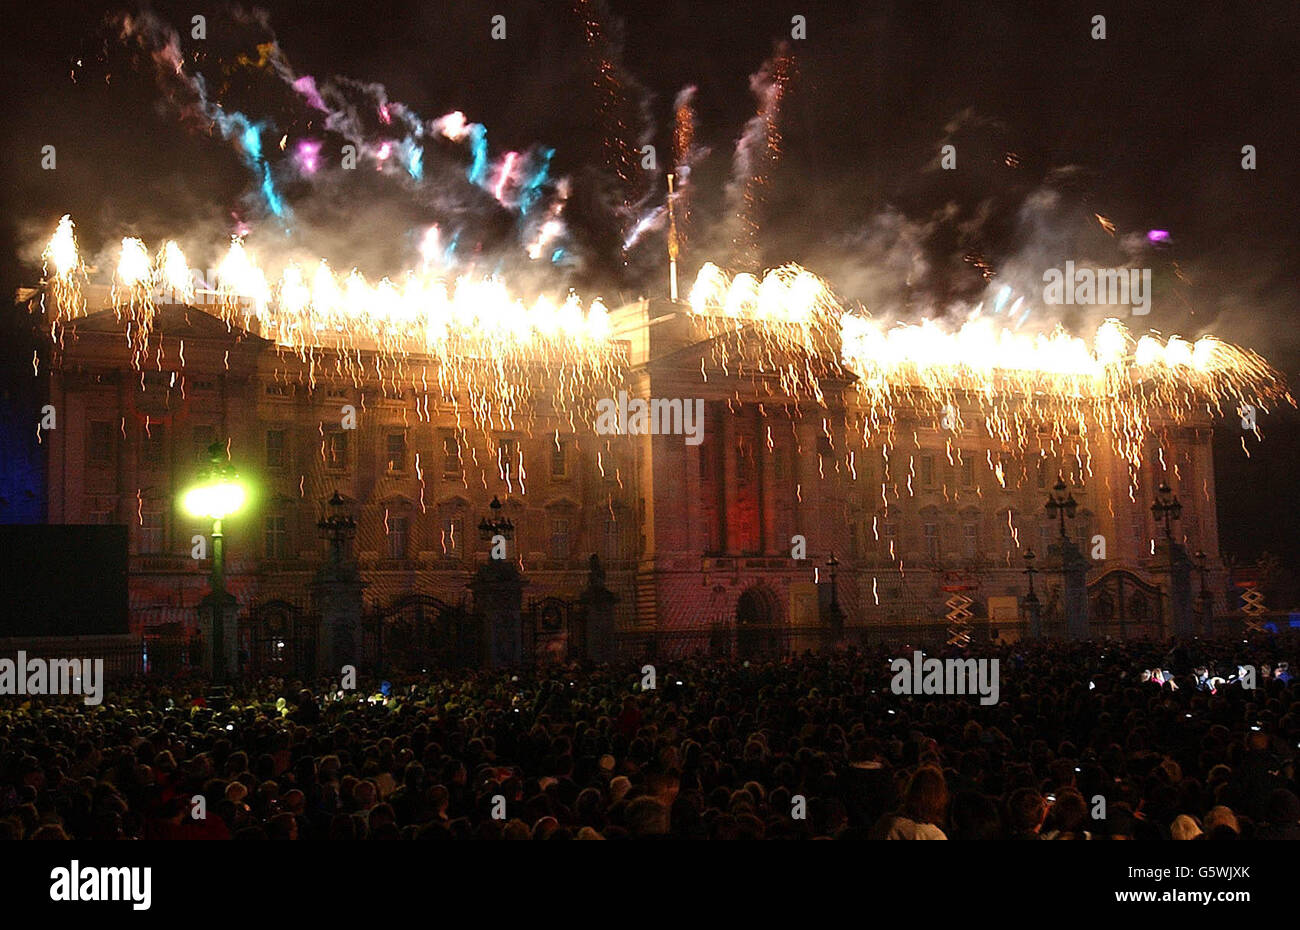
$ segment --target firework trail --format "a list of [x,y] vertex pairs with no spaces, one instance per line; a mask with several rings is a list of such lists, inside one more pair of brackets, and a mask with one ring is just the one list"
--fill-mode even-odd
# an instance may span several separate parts
[[[694,166],[708,153],[708,149],[697,145],[694,140],[696,124],[693,103],[697,88],[693,85],[682,89],[675,98],[674,108],[673,164],[674,188],[670,195],[673,203],[673,224],[676,230],[676,240],[678,248],[686,242],[690,218],[690,177]],[[625,252],[635,246],[647,232],[663,229],[669,217],[667,199],[643,212],[626,233],[623,246]]]
[[208,127],[215,126],[226,140],[235,142],[244,162],[259,180],[259,187],[266,209],[281,219],[287,219],[287,208],[274,183],[270,167],[263,153],[261,137],[264,125],[254,121],[239,111],[227,111],[209,98],[204,77],[199,74],[187,74],[178,34],[169,26],[149,14],[134,16],[127,13],[120,20],[120,38],[150,57],[156,66],[158,82],[170,100],[181,112],[183,118],[196,120]]
[[692,85],[684,88],[679,92],[674,102],[674,146],[675,200],[674,205],[676,233],[676,239],[679,246],[685,245],[689,237],[690,213],[690,177],[693,164],[704,154],[695,145],[696,118],[693,104],[697,88]]
[[735,264],[746,268],[759,264],[759,209],[771,180],[771,172],[779,161],[781,153],[781,135],[779,124],[781,109],[793,68],[793,60],[783,44],[750,79],[750,87],[758,103],[756,114],[747,122],[734,154],[732,177],[727,189],[728,206],[734,223],[732,242]]
[[[318,183],[327,177],[325,157],[326,135],[352,146],[357,164],[417,186],[425,178],[427,149],[431,140],[445,139],[468,147],[467,182],[492,196],[502,208],[518,214],[521,235],[535,240],[537,226],[547,224],[547,239],[554,241],[564,238],[562,209],[568,193],[558,198],[559,208],[545,202],[557,186],[550,173],[554,150],[547,147],[506,153],[493,165],[483,124],[469,122],[459,110],[427,122],[406,104],[391,100],[384,85],[336,75],[325,81],[296,71],[274,38],[256,45],[256,53],[235,56],[233,69],[269,75],[284,85],[309,114],[282,127],[272,118],[259,119],[226,107],[210,94],[203,74],[187,72],[179,36],[170,26],[150,14],[124,15],[119,21],[119,37],[124,43],[141,51],[153,62],[156,81],[182,118],[206,129],[215,126],[226,140],[232,141],[256,179],[261,201],[267,211],[288,223],[293,216],[276,183],[276,173],[292,172],[295,180]],[[264,150],[263,137],[277,139],[289,156],[273,167]],[[290,151],[287,140],[298,124],[321,124],[317,135],[296,137]],[[269,31],[266,21],[256,17],[256,25]]]
[[592,83],[596,96],[596,119],[602,133],[602,154],[605,167],[618,179],[619,197],[618,211],[625,216],[635,215],[637,202],[645,197],[646,182],[640,169],[640,146],[648,140],[651,130],[645,109],[645,93],[622,65],[620,44],[612,33],[609,12],[604,0],[575,0],[574,10],[582,22],[586,44],[594,63]]

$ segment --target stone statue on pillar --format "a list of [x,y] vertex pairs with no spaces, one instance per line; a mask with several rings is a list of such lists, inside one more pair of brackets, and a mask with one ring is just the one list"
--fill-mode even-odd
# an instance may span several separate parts
[[346,511],[346,502],[337,490],[329,501],[330,513],[318,523],[318,528],[329,541],[330,549],[327,561],[317,572],[311,586],[312,611],[320,621],[316,659],[316,674],[335,676],[344,665],[357,665],[362,659],[362,621],[364,584],[361,580],[358,566],[350,551],[350,543],[356,532],[356,519]]
[[474,619],[480,626],[486,646],[486,662],[491,669],[519,665],[523,660],[522,615],[522,594],[526,581],[509,553],[509,543],[514,539],[515,525],[504,513],[504,506],[496,495],[490,503],[491,519],[480,520],[479,529],[482,540],[490,545],[489,559],[478,568],[470,584],[473,600]]
[[1066,518],[1074,519],[1078,504],[1073,495],[1062,480],[1057,480],[1044,507],[1049,515],[1059,520],[1060,534],[1057,542],[1049,547],[1049,553],[1060,559],[1063,584],[1063,604],[1067,639],[1076,641],[1088,639],[1089,633],[1086,575],[1090,564],[1066,532]]
[[589,570],[587,584],[579,599],[585,623],[586,657],[592,661],[603,663],[613,661],[617,655],[616,629],[614,607],[621,599],[605,586],[605,571],[597,555],[592,553],[589,560]]
[[1072,540],[1062,536],[1055,545],[1050,547],[1050,551],[1061,559],[1063,583],[1063,604],[1067,638],[1074,641],[1087,640],[1089,632],[1088,604],[1086,578],[1089,562]]
[[1174,540],[1172,522],[1180,518],[1182,505],[1167,483],[1162,483],[1157,490],[1151,508],[1154,518],[1158,521],[1163,521],[1165,536],[1162,552],[1157,552],[1157,559],[1161,560],[1169,578],[1169,611],[1166,621],[1166,633],[1181,639],[1187,639],[1196,634],[1191,585],[1192,562],[1183,546]]
[[1197,620],[1192,589],[1192,561],[1184,547],[1168,537],[1163,543],[1158,545],[1156,554],[1150,564],[1153,570],[1167,574],[1169,579],[1169,610],[1166,620],[1166,634],[1181,639],[1188,639],[1196,635]]
[[489,558],[476,572],[470,584],[475,620],[482,625],[487,654],[486,658],[489,668],[500,668],[518,665],[523,661],[522,620],[522,593],[526,582],[513,561],[508,559]]

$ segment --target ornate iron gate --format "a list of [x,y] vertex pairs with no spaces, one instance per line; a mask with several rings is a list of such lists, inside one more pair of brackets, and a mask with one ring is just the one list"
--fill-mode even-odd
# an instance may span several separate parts
[[433,596],[422,594],[410,594],[398,598],[385,608],[374,612],[366,618],[367,655],[374,656],[379,670],[413,672],[431,668],[478,666],[483,660],[482,632],[463,606],[449,604]]
[[242,669],[248,674],[257,677],[272,675],[287,677],[308,678],[314,676],[319,620],[294,604],[283,600],[273,600],[251,607],[239,623],[239,637]]
[[1088,585],[1089,611],[1089,624],[1093,636],[1142,637],[1159,637],[1162,629],[1162,590],[1159,585],[1146,582],[1133,573],[1123,569],[1116,569],[1104,574]]
[[582,605],[578,602],[551,596],[530,602],[523,615],[523,642],[525,662],[545,664],[568,661],[582,661],[587,657],[585,626]]

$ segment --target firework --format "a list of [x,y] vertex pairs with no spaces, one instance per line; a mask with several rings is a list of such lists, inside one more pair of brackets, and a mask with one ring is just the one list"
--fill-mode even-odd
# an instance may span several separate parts
[[[769,395],[827,405],[827,381],[852,386],[862,442],[890,447],[903,417],[956,438],[966,428],[980,430],[1003,448],[1023,453],[1071,447],[1080,459],[1090,458],[1093,437],[1103,437],[1136,474],[1151,437],[1196,418],[1223,416],[1247,405],[1264,410],[1293,401],[1282,376],[1259,355],[1206,334],[1192,341],[1156,333],[1133,334],[1118,320],[1106,320],[1089,339],[1063,331],[1029,332],[1016,328],[1017,306],[1002,292],[987,316],[978,308],[956,328],[936,320],[886,325],[840,303],[820,277],[796,265],[733,276],[706,262],[690,291],[688,316],[723,374],[752,378]],[[222,320],[259,334],[308,363],[323,349],[336,350],[341,372],[362,382],[361,351],[372,353],[380,379],[415,381],[414,364],[433,363],[437,391],[454,405],[467,398],[475,423],[515,426],[515,417],[543,397],[572,422],[589,422],[591,398],[623,382],[627,360],[600,299],[584,304],[577,295],[527,302],[511,294],[500,277],[449,276],[432,260],[440,245],[436,228],[422,240],[420,267],[371,283],[356,269],[340,275],[322,259],[309,273],[294,262],[269,277],[241,238],[232,238],[214,288],[197,293],[188,284],[188,262],[175,242],[167,242],[153,259],[141,239],[124,237],[110,292],[139,368],[145,363],[160,293],[171,303],[210,298]],[[56,326],[86,311],[79,284],[84,276],[70,217],[63,217],[45,250],[47,286],[54,296]]]
[[[167,242],[153,260],[142,240],[125,237],[110,291],[113,308],[126,327],[135,367],[145,366],[159,298],[173,304],[201,300],[227,323],[255,332],[309,364],[321,349],[336,350],[341,372],[360,384],[364,377],[359,352],[374,353],[374,368],[384,381],[415,380],[413,360],[434,362],[438,392],[454,404],[467,397],[476,423],[514,426],[516,414],[544,394],[557,411],[586,419],[587,409],[578,410],[580,398],[619,382],[624,368],[621,345],[612,339],[607,310],[599,299],[584,304],[575,293],[558,302],[542,297],[530,303],[510,294],[501,278],[449,277],[431,260],[439,244],[435,228],[421,242],[421,267],[371,283],[357,270],[337,275],[323,259],[308,274],[298,263],[288,262],[277,276],[269,276],[242,239],[235,236],[218,268],[215,287],[196,292],[189,282],[188,262],[175,242]],[[84,314],[72,221],[66,217],[47,246],[48,284],[57,292],[56,321],[60,323]]]
[[78,315],[84,308],[81,298],[81,281],[85,276],[85,268],[80,259],[74,231],[74,224],[69,215],[63,215],[55,232],[43,252],[44,276],[54,298],[56,319]]
[[716,266],[705,264],[690,295],[692,312],[710,338],[730,331],[736,338],[714,341],[714,357],[723,369],[779,380],[782,389],[822,399],[819,382],[827,376],[851,373],[861,408],[863,442],[891,445],[903,411],[945,434],[960,434],[966,410],[972,410],[987,436],[1022,454],[1043,446],[1082,443],[1085,457],[1091,437],[1099,432],[1136,475],[1150,434],[1200,415],[1218,417],[1247,405],[1263,409],[1293,401],[1282,375],[1257,354],[1207,335],[1192,341],[1150,333],[1135,337],[1119,320],[1105,320],[1090,342],[1058,328],[1049,333],[1025,333],[1006,326],[1003,318],[977,315],[954,330],[937,321],[885,326],[859,312],[842,309],[822,280],[793,264],[770,272],[761,279],[742,273],[730,278]]
[[630,86],[634,83],[618,62],[619,51],[606,22],[609,13],[602,0],[575,0],[575,11],[582,21],[586,43],[594,64],[592,81],[597,100],[596,107],[597,124],[602,128],[602,147],[606,166],[619,180],[622,193],[622,209],[628,212],[637,198],[636,191],[640,184],[637,150],[633,144],[640,134],[639,127],[634,126],[633,108],[630,102]]
[[694,140],[696,124],[693,102],[697,87],[688,85],[677,96],[674,107],[674,158],[676,191],[672,194],[674,201],[674,239],[677,247],[685,245],[689,234],[690,210],[689,185],[691,166],[698,156]]
[[736,225],[733,247],[737,264],[750,266],[758,261],[759,208],[771,179],[771,173],[781,156],[780,113],[793,65],[789,55],[783,47],[750,78],[750,88],[758,102],[756,113],[747,123],[736,148],[733,160],[733,176],[728,192]]

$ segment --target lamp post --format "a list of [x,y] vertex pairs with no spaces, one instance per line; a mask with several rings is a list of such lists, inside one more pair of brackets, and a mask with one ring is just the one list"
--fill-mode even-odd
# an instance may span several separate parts
[[1025,599],[1026,609],[1029,615],[1030,623],[1030,637],[1036,639],[1041,636],[1041,610],[1039,601],[1034,588],[1034,576],[1039,570],[1034,567],[1036,557],[1031,547],[1025,553],[1024,557],[1026,568],[1024,572],[1028,577],[1028,592]]
[[838,600],[837,571],[840,562],[832,550],[827,565],[830,571],[830,603],[828,607],[832,645],[838,644],[843,637],[844,627],[844,613]]
[[1060,531],[1060,536],[1063,540],[1068,538],[1065,528],[1066,517],[1074,519],[1077,509],[1077,502],[1067,488],[1063,480],[1058,480],[1057,484],[1052,488],[1045,506],[1046,511],[1051,515],[1059,519]]
[[1202,630],[1203,635],[1209,636],[1211,632],[1211,603],[1212,597],[1208,588],[1208,557],[1204,551],[1199,550],[1195,553],[1196,565],[1200,575],[1200,591],[1199,595]]
[[1155,500],[1151,506],[1151,510],[1157,522],[1163,520],[1166,538],[1170,542],[1172,542],[1172,521],[1179,519],[1182,509],[1182,505],[1167,483],[1162,483],[1157,490]]
[[[476,612],[481,618],[488,649],[486,657],[492,667],[500,668],[518,664],[535,651],[536,641],[535,635],[526,654],[523,638],[522,592],[525,582],[517,566],[506,559],[507,552],[504,543],[514,538],[515,528],[513,522],[502,513],[503,505],[495,495],[490,503],[491,517],[481,519],[478,528],[483,541],[491,543],[489,557],[475,572],[471,587]],[[498,551],[496,539],[503,544]]]
[[1174,541],[1172,529],[1173,521],[1179,519],[1183,506],[1166,481],[1162,482],[1157,489],[1151,508],[1153,516],[1157,522],[1163,522],[1169,561],[1170,617],[1176,634],[1183,633],[1183,623],[1191,624],[1190,580],[1185,561],[1180,572],[1178,555],[1181,549]]
[[478,526],[481,538],[485,541],[490,541],[496,536],[500,535],[508,541],[512,539],[515,528],[513,523],[508,517],[504,517],[501,513],[503,506],[495,495],[489,505],[492,513],[492,519],[482,518]]
[[1066,519],[1075,517],[1078,505],[1072,493],[1067,488],[1063,479],[1059,479],[1051,490],[1045,506],[1047,513],[1059,521],[1059,544],[1063,590],[1065,626],[1069,638],[1076,641],[1086,639],[1088,634],[1088,609],[1086,589],[1086,575],[1087,563],[1066,532]]
[[226,670],[224,647],[224,613],[227,594],[225,586],[223,519],[241,509],[246,500],[247,492],[232,464],[225,457],[225,444],[216,441],[208,449],[209,462],[198,476],[198,482],[185,491],[182,501],[183,509],[192,516],[211,519],[213,548],[211,576],[213,676],[214,685],[223,682]]
[[356,533],[356,519],[343,511],[347,503],[336,489],[328,503],[330,509],[328,515],[316,524],[323,536],[330,541],[331,564],[336,570],[342,565],[345,543]]

